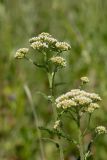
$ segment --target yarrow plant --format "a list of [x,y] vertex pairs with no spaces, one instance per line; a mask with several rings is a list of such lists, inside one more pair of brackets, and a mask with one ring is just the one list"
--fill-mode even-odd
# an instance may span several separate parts
[[[81,125],[81,120],[84,114],[89,114],[89,121],[88,123],[90,123],[90,119],[92,114],[95,110],[100,108],[99,104],[97,103],[101,101],[101,99],[99,95],[94,93],[90,93],[80,89],[72,89],[72,90],[60,96],[55,100],[56,106],[58,110],[59,115],[59,121],[61,116],[66,115],[63,113],[70,114],[73,119],[76,123],[78,127],[79,131],[79,135],[78,133],[79,139],[78,137],[79,143],[78,141],[80,148],[79,147],[80,155],[80,159],[82,160],[86,160],[90,155],[90,151],[88,150],[85,151],[84,148],[83,139],[86,133],[85,134],[86,130],[82,134]],[[103,126],[97,126],[95,130],[96,135],[104,134],[107,133],[106,130],[107,129]],[[58,128],[57,122],[60,122],[57,120],[54,127],[55,129]],[[82,83],[84,80],[84,78],[81,78]],[[89,79],[85,77],[85,84],[87,79]],[[90,124],[86,125],[88,126]]]
[[[83,89],[85,84],[89,83],[89,79],[86,77],[82,77],[80,78],[81,82],[80,86],[78,88],[80,89],[73,89],[63,94],[58,97],[55,97],[55,77],[58,71],[64,67],[66,67],[67,63],[63,56],[62,52],[67,52],[72,48],[69,44],[65,42],[61,42],[56,39],[51,35],[48,33],[43,32],[36,37],[33,37],[29,39],[29,47],[27,48],[22,48],[17,50],[15,56],[16,59],[23,59],[27,60],[37,67],[44,69],[46,73],[49,83],[49,90],[50,90],[49,94],[46,98],[51,101],[53,112],[54,122],[52,127],[50,128],[42,127],[37,125],[39,123],[36,123],[37,130],[38,132],[38,137],[40,140],[40,147],[42,156],[41,160],[45,160],[45,157],[43,153],[43,146],[42,142],[41,131],[43,130],[51,134],[58,138],[54,140],[50,139],[50,141],[54,142],[59,149],[60,155],[59,153],[60,159],[60,160],[64,160],[64,155],[62,141],[60,140],[64,139],[71,143],[71,142],[76,146],[79,151],[79,155],[77,159],[80,160],[87,160],[89,156],[90,158],[91,152],[91,145],[92,147],[94,141],[97,136],[102,134],[106,134],[107,132],[106,128],[103,126],[97,126],[93,132],[93,137],[91,141],[87,144],[87,148],[83,147],[85,146],[84,141],[84,135],[85,137],[88,131],[89,133],[89,126],[90,122],[93,112],[100,108],[99,102],[101,101],[101,97],[98,94],[94,93],[90,93],[86,91]],[[77,141],[71,138],[71,136],[66,134],[63,130],[62,128],[63,124],[62,123],[62,119],[65,115],[69,115],[70,118],[74,120],[78,128],[78,130]],[[31,50],[32,48],[35,52],[35,56],[42,52],[43,59],[42,63],[34,61],[30,55]],[[84,115],[89,115],[88,122],[87,126],[86,127],[84,131],[81,127],[81,119],[82,119]],[[36,121],[38,121],[37,114],[36,115]],[[33,108],[33,112],[35,111],[36,114],[35,108]]]

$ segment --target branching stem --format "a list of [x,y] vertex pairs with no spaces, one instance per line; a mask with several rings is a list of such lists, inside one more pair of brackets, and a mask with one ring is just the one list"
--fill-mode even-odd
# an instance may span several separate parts
[[37,67],[44,69],[47,71],[47,69],[46,65],[40,64],[37,63],[30,58],[29,58],[25,56],[24,58],[28,61],[30,62]]
[[[55,67],[53,72],[51,73],[48,72],[48,74],[49,86],[51,93],[51,95],[54,99],[54,85],[55,75],[57,71],[57,67]],[[58,141],[60,153],[60,160],[64,160],[64,157],[63,150],[61,142],[61,138],[58,137]],[[56,108],[53,103],[52,101],[52,106],[54,118],[55,122],[57,119],[57,113]]]

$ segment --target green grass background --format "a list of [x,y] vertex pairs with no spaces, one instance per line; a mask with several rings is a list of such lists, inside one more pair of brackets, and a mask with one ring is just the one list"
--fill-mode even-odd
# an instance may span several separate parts
[[[101,103],[101,109],[94,114],[91,123],[91,127],[94,128],[98,124],[107,126],[107,0],[0,0],[0,160],[39,160],[39,149],[37,135],[35,127],[34,120],[29,102],[24,90],[24,85],[28,85],[33,96],[33,100],[39,117],[40,125],[48,125],[51,120],[52,115],[52,111],[51,107],[42,96],[37,94],[38,91],[48,94],[48,83],[46,75],[43,71],[33,67],[30,63],[23,60],[19,61],[14,60],[14,55],[17,49],[19,48],[28,46],[28,39],[42,32],[49,32],[61,41],[66,41],[70,43],[72,47],[71,51],[66,56],[68,63],[67,68],[60,71],[56,78],[57,83],[64,82],[64,85],[58,86],[56,96],[73,88],[77,88],[79,85],[79,80],[81,76],[89,76],[90,82],[86,89],[100,94],[103,100]],[[94,160],[107,160],[107,136],[101,136],[96,142],[93,148],[94,156]],[[58,156],[58,152],[54,144],[48,142],[44,142],[44,147],[47,160],[59,160]],[[78,154],[74,146],[65,141],[63,141],[65,155],[67,160],[71,160],[70,155],[74,156]],[[63,119],[65,126],[65,132],[71,133],[74,138],[76,134],[76,127],[73,121],[66,118]],[[43,136],[49,136],[44,131]],[[89,137],[86,137],[87,142]]]

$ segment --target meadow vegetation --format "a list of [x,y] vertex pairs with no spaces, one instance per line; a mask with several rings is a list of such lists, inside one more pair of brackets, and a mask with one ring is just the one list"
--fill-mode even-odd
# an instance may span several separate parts
[[[0,160],[40,160],[41,151],[43,151],[42,156],[49,160],[59,160],[59,148],[63,150],[65,160],[79,160],[79,151],[74,142],[73,144],[70,138],[77,139],[78,131],[77,125],[75,122],[74,117],[70,119],[66,112],[62,115],[62,111],[68,111],[71,104],[76,107],[76,104],[67,96],[75,93],[76,91],[79,96],[84,93],[84,97],[85,101],[88,93],[88,98],[85,104],[88,103],[92,109],[82,110],[82,113],[86,112],[91,113],[93,112],[93,107],[97,108],[91,117],[90,124],[90,132],[84,138],[85,149],[90,141],[94,133],[99,135],[92,146],[90,156],[86,159],[95,160],[106,160],[107,154],[107,135],[102,135],[102,132],[106,132],[103,126],[107,127],[107,82],[106,78],[107,72],[107,28],[107,19],[106,21],[107,13],[107,0],[61,0],[44,0],[0,0]],[[51,55],[49,63],[49,68],[52,72],[54,65],[58,64],[58,72],[55,76],[54,93],[52,91],[52,85],[49,86],[50,75],[46,73],[46,66],[44,70],[41,62],[44,62],[43,54],[39,54],[38,45],[35,41],[32,41],[31,37],[36,37],[43,32],[48,33],[54,37],[54,43],[57,38],[58,42],[65,42],[70,45],[70,46],[65,54],[65,50],[61,59],[58,54],[56,59]],[[30,44],[31,46],[29,55],[32,57],[32,61],[22,56],[20,60],[14,58],[15,54],[20,52],[19,48],[25,48],[24,55],[28,50]],[[97,93],[99,98],[100,103],[92,105],[93,100],[90,103],[90,95],[92,99],[91,93]],[[84,129],[87,123],[87,114],[81,121],[82,129]],[[57,108],[59,119],[52,115],[54,112],[53,108]],[[81,104],[80,97],[73,97],[77,102]],[[89,82],[83,86],[80,84],[85,81],[88,82],[87,76],[89,78]],[[60,131],[61,127],[66,134],[62,134],[62,138]],[[39,47],[45,47],[47,50],[47,46],[39,43]],[[59,101],[62,95],[65,96],[63,101]],[[60,52],[58,47],[54,50],[56,52]],[[41,63],[34,65],[33,61],[39,62]],[[61,146],[60,147],[58,141],[59,143],[61,137]],[[60,151],[60,156],[64,157]],[[42,140],[42,146],[39,145]],[[60,46],[58,43],[56,47]],[[75,88],[80,90],[74,90]],[[55,102],[53,107],[53,101]],[[84,101],[82,101],[82,106]],[[53,49],[53,46],[50,51]]]

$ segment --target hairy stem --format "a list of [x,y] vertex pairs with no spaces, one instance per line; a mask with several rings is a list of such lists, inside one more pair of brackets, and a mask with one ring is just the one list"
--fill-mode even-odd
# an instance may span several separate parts
[[83,160],[84,160],[84,153],[83,144],[83,140],[81,130],[79,130],[79,139],[80,151],[80,159]]

